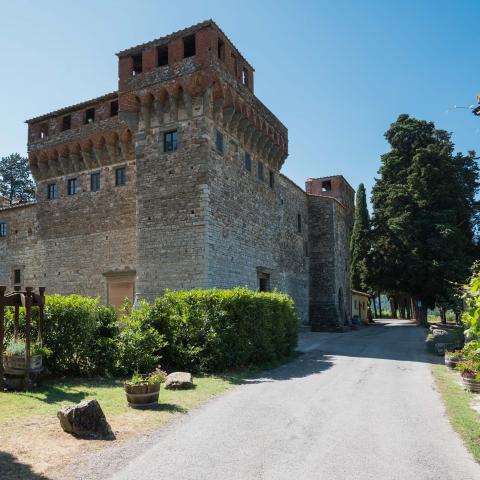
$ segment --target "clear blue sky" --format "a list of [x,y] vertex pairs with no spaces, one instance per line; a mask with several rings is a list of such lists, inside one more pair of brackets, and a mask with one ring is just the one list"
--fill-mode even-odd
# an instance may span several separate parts
[[209,18],[213,18],[255,68],[255,93],[289,129],[289,156],[282,171],[303,187],[306,177],[343,174],[355,189],[361,181],[370,190],[379,166],[379,156],[388,149],[382,134],[401,112],[432,121],[452,133],[458,150],[480,149],[480,121],[467,110],[445,111],[455,105],[471,105],[480,91],[479,59],[480,31],[480,0],[406,0],[226,1],[100,0],[66,1],[2,0],[0,41],[1,47],[0,106],[0,157],[16,151],[26,155],[26,119],[112,91],[117,88],[117,60],[115,52],[164,35]]

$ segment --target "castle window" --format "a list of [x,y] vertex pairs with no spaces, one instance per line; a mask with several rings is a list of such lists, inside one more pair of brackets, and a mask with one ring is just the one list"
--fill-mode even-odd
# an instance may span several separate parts
[[173,130],[175,131],[165,132],[164,135],[164,152],[176,151],[177,149],[177,130]]
[[195,34],[194,34],[183,38],[184,56],[184,58],[195,56],[196,52],[195,38]]
[[159,46],[157,49],[157,65],[158,67],[166,65],[168,65],[168,45],[162,45],[164,46]]
[[252,161],[250,153],[246,152],[245,152],[244,156],[244,160],[245,170],[248,170],[246,171],[251,172]]
[[234,71],[235,77],[236,79],[238,76],[238,63],[237,58],[232,52],[232,59],[234,67]]
[[14,269],[13,274],[14,272],[14,285],[18,285],[21,284],[21,270],[19,269]]
[[309,255],[308,246],[308,242],[304,242],[304,253],[307,258]]
[[332,190],[331,181],[329,180],[327,181],[323,181],[322,184],[322,192],[327,192]]
[[219,153],[223,154],[224,148],[223,138],[223,134],[219,131],[217,129],[216,134],[216,148]]
[[269,184],[270,188],[274,189],[274,180],[275,182],[274,172],[270,170],[269,173]]
[[68,179],[67,188],[68,186],[67,191],[68,195],[75,195],[77,192],[77,178],[70,178],[72,179]]
[[265,272],[259,271],[257,271],[258,289],[261,292],[266,292],[270,291],[270,274]]
[[86,124],[93,123],[95,120],[95,108],[90,108],[85,111],[84,123]]
[[7,224],[3,222],[1,222],[0,225],[0,237],[6,237],[7,235]]
[[298,213],[297,216],[297,232],[300,233],[302,232],[302,218],[300,213]]
[[118,100],[113,100],[115,101],[110,102],[110,117],[117,116],[118,114],[119,107]]
[[96,173],[92,173],[90,177],[90,182],[91,190],[92,192],[96,192],[100,190],[100,172],[94,172]]
[[115,170],[115,186],[124,186],[126,183],[126,168],[124,167],[120,167]]
[[218,42],[217,49],[218,58],[222,61],[225,61],[225,45],[222,39],[218,38]]
[[143,69],[143,62],[142,53],[137,53],[139,54],[132,55],[132,75],[138,75],[142,73]]
[[46,123],[44,123],[40,125],[40,139],[43,139],[47,137],[48,135],[48,124]]
[[264,179],[264,173],[263,164],[262,162],[258,162],[257,167],[257,177],[258,179],[263,181]]
[[71,115],[67,115],[62,118],[62,131],[65,131],[70,129],[71,127]]
[[246,86],[247,87],[249,86],[248,75],[248,71],[246,67],[245,66],[242,70],[242,84]]
[[47,197],[49,200],[53,200],[57,198],[57,194],[56,183],[50,183],[52,184],[48,184],[47,191]]

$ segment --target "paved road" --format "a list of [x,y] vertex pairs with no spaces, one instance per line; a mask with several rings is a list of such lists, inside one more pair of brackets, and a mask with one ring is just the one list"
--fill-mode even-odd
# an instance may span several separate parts
[[[480,480],[480,466],[473,461],[448,423],[438,394],[435,389],[423,343],[424,334],[419,328],[406,322],[396,321],[345,334],[303,334],[300,346],[306,353],[296,361],[238,387],[168,427],[140,446],[135,458],[121,462],[112,458],[96,458],[95,465],[104,472],[99,478],[113,478],[117,480],[208,480],[258,480],[262,479],[327,480]],[[88,468],[84,478],[98,478]]]

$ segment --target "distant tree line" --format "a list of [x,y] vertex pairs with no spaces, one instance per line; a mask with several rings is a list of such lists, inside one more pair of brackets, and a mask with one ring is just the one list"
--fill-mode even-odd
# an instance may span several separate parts
[[34,199],[35,191],[35,185],[32,178],[27,158],[23,157],[19,153],[15,153],[0,159],[0,195],[6,198],[7,202],[10,206],[16,203],[21,203],[30,201]]
[[360,185],[357,193],[355,219],[351,240],[351,265],[352,287],[376,295],[383,293],[389,296],[392,314],[407,318],[416,318],[426,325],[428,308],[438,307],[445,322],[447,309],[459,314],[462,304],[458,294],[459,285],[465,283],[473,263],[479,256],[478,236],[479,218],[479,202],[475,199],[480,187],[477,160],[473,151],[463,154],[454,152],[454,145],[448,132],[435,128],[433,122],[415,119],[403,113],[390,127],[384,135],[390,145],[390,151],[382,155],[379,175],[372,190],[373,219],[369,219],[364,186]]

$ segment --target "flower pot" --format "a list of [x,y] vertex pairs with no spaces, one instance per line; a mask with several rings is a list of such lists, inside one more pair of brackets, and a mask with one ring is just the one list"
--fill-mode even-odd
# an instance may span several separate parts
[[[11,375],[18,375],[20,376],[25,374],[27,369],[26,367],[25,358],[23,355],[3,355],[4,371],[5,373]],[[28,371],[31,373],[38,373],[42,371],[42,355],[35,355],[30,357],[30,363]]]
[[139,408],[156,406],[158,404],[160,385],[160,383],[156,384],[129,385],[125,385],[125,389],[128,405],[133,408]]
[[480,382],[476,380],[474,375],[468,374],[462,374],[462,381],[465,389],[471,392],[478,393],[480,393]]
[[458,364],[458,363],[462,361],[462,358],[456,358],[446,355],[445,356],[445,364],[448,368],[453,369],[455,369]]

